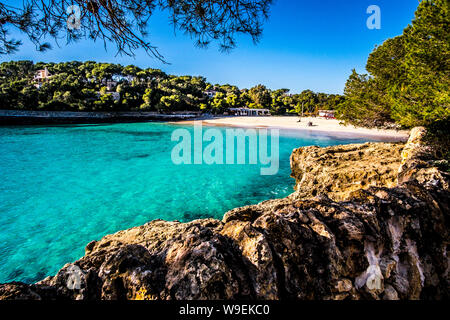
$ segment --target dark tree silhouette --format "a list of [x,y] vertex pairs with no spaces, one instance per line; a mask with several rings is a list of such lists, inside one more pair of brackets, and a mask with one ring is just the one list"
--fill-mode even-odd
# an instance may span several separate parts
[[[16,52],[22,41],[11,38],[9,30],[16,28],[26,35],[36,46],[38,50],[45,50],[51,47],[45,40],[50,37],[57,41],[66,38],[68,43],[84,38],[103,41],[106,47],[107,42],[113,43],[120,54],[134,55],[134,51],[139,48],[143,48],[151,55],[164,62],[164,58],[155,45],[147,40],[147,24],[155,10],[167,10],[170,15],[170,23],[177,29],[191,36],[197,46],[206,47],[212,41],[218,41],[222,51],[228,51],[236,46],[235,39],[237,34],[246,34],[251,36],[254,42],[258,41],[262,31],[262,24],[267,17],[272,0],[24,0],[21,7],[12,5],[5,1],[0,2],[0,54],[6,54]],[[75,11],[69,8],[74,5],[78,6],[80,15],[79,24],[74,28],[68,28],[68,20],[73,19]]]

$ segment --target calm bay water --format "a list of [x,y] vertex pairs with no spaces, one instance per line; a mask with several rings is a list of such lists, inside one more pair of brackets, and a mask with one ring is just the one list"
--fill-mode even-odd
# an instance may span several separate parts
[[320,135],[280,133],[280,168],[278,174],[273,176],[260,176],[260,165],[174,165],[171,160],[171,150],[177,143],[170,140],[173,129],[191,127],[158,123],[140,123],[135,124],[11,127],[0,127],[0,283],[14,281],[35,282],[55,273],[65,264],[76,260],[84,254],[84,246],[90,241],[111,233],[158,219],[188,221],[200,218],[212,217],[220,219],[227,210],[269,199],[285,197],[293,191],[294,180],[290,177],[289,156],[294,148],[310,145],[326,146],[367,141],[369,139],[341,139]]

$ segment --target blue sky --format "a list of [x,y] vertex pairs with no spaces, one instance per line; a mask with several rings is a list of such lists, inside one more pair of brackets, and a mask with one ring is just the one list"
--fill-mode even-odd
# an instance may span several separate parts
[[[175,33],[164,12],[158,12],[152,18],[149,27],[149,38],[171,64],[166,66],[157,60],[146,55],[143,50],[138,50],[135,57],[117,56],[113,47],[109,47],[106,52],[101,42],[82,41],[67,46],[62,40],[59,47],[53,45],[53,49],[43,53],[35,51],[34,46],[20,34],[13,32],[14,37],[23,40],[24,44],[18,53],[1,57],[0,61],[29,59],[35,61],[56,62],[77,60],[82,61],[91,60],[124,64],[134,64],[144,68],[148,67],[159,68],[168,73],[179,75],[204,75],[210,83],[227,83],[248,88],[261,83],[272,89],[289,88],[294,93],[307,89],[319,92],[334,93],[342,93],[347,79],[353,67],[359,72],[365,72],[365,64],[368,56],[375,46],[388,38],[401,34],[403,29],[411,22],[419,0],[276,0],[271,9],[269,20],[265,24],[260,44],[254,45],[249,36],[238,36],[238,47],[228,54],[219,52],[217,45],[213,44],[207,49],[198,49],[189,37],[180,32]],[[378,5],[381,10],[381,30],[369,30],[366,26],[366,21],[369,16],[366,12],[368,5]]]

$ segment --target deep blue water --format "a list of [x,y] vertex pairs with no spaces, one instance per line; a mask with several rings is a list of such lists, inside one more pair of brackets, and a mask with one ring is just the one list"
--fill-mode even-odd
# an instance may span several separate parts
[[305,133],[280,133],[280,168],[278,174],[271,176],[260,176],[260,165],[174,165],[171,160],[171,150],[178,143],[170,141],[173,129],[184,128],[192,131],[192,127],[159,123],[132,124],[50,126],[0,127],[0,282],[19,281],[30,283],[54,274],[65,264],[81,257],[88,242],[114,232],[143,224],[154,219],[189,221],[199,218],[212,217],[220,219],[227,210],[269,199],[285,197],[293,191],[294,180],[290,178],[289,157],[293,149],[301,146],[314,145],[325,146],[366,141],[369,139],[340,139],[323,135],[312,135]]

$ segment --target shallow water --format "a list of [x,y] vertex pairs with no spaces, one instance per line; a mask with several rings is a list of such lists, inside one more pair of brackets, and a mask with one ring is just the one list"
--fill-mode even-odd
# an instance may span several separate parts
[[294,148],[310,145],[326,146],[367,141],[367,138],[355,139],[343,139],[317,134],[280,132],[280,168],[278,174],[271,176],[260,176],[260,165],[174,165],[171,160],[171,150],[177,143],[170,140],[174,129],[185,128],[192,131],[192,127],[159,123],[139,123],[132,124],[0,127],[0,282],[19,281],[30,283],[56,273],[64,264],[74,261],[82,256],[87,243],[102,236],[156,219],[188,221],[208,217],[221,218],[227,210],[269,199],[285,197],[293,191],[294,180],[290,178],[289,157]]

